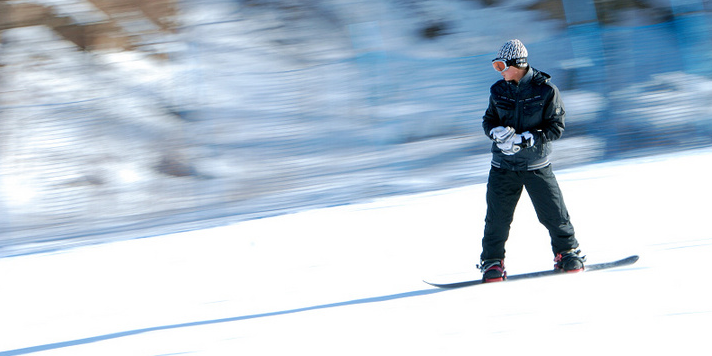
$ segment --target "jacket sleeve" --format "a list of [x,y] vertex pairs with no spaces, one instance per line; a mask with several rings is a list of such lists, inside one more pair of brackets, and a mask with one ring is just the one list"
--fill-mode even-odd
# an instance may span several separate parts
[[498,115],[492,95],[490,95],[488,107],[483,117],[482,127],[486,136],[490,137],[490,131],[496,127],[501,126],[501,121]]
[[551,141],[559,139],[562,135],[565,128],[565,112],[564,105],[557,87],[552,84],[548,84],[552,87],[551,98],[545,103],[542,127],[538,130],[541,136],[544,141]]

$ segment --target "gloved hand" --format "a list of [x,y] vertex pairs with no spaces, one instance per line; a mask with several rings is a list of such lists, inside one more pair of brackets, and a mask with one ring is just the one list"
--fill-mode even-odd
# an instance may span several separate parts
[[535,140],[534,135],[527,131],[521,134],[516,134],[510,137],[501,143],[497,143],[497,147],[506,155],[513,155],[522,150],[520,149],[534,146]]
[[489,133],[491,139],[497,143],[503,143],[508,140],[514,137],[516,133],[512,127],[507,127],[499,126],[492,129]]
[[528,131],[527,131],[515,137],[515,141],[514,144],[517,145],[521,146],[523,148],[532,147],[535,143],[535,139],[533,134]]
[[503,154],[508,155],[514,155],[521,150],[521,146],[514,143],[518,138],[521,143],[521,135],[513,135],[506,140],[506,141],[496,144],[499,149],[501,150]]

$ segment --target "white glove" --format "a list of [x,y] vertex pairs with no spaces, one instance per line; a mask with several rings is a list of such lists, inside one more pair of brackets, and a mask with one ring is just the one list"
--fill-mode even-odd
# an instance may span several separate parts
[[511,127],[507,127],[499,126],[492,129],[489,133],[491,139],[497,143],[503,143],[508,140],[515,136],[515,130]]
[[534,146],[535,142],[534,135],[532,134],[528,131],[516,136],[514,143],[515,145],[519,145],[523,148],[530,147]]
[[513,135],[505,141],[500,143],[496,144],[498,148],[502,151],[503,154],[508,155],[514,155],[521,150],[521,146],[515,144],[515,140],[519,139],[521,143],[521,135]]
[[527,131],[521,134],[516,134],[510,137],[501,143],[497,143],[497,147],[501,150],[503,154],[508,155],[513,155],[520,151],[523,148],[530,147],[534,145],[535,140],[534,135]]

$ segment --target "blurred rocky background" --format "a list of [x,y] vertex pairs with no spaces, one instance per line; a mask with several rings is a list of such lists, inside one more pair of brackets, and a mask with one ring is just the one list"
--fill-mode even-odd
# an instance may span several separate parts
[[526,0],[68,0],[4,0],[0,10],[0,256],[65,247],[76,244],[153,235],[395,195],[436,190],[483,182],[489,168],[489,142],[479,127],[491,84],[500,78],[489,64],[501,43],[517,37],[528,46],[531,65],[552,75],[562,92],[567,111],[567,133],[555,146],[554,168],[701,148],[712,144],[712,45],[710,41],[712,3],[705,0]]

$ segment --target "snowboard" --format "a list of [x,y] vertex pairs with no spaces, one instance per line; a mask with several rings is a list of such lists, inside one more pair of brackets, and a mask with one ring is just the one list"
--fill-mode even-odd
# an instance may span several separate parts
[[[636,255],[634,255],[626,258],[615,261],[594,264],[586,265],[584,271],[578,273],[584,273],[630,265],[634,264],[640,257]],[[508,275],[506,279],[502,282],[507,282],[524,279],[529,279],[548,276],[573,274],[575,273],[568,273],[555,269],[554,270],[550,270],[526,273],[522,274]],[[426,283],[432,286],[445,289],[452,289],[483,284],[482,279],[476,279],[474,280],[468,280],[450,283],[435,283],[424,281]],[[492,283],[499,283],[497,282],[489,282]]]

